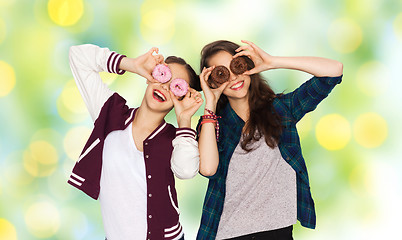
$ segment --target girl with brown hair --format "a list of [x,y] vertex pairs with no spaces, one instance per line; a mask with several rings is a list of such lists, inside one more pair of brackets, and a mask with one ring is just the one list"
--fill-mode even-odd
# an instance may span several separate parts
[[[247,45],[241,46],[229,41],[215,41],[202,48],[200,81],[206,100],[205,111],[200,120],[199,127],[200,173],[209,178],[209,182],[204,204],[202,217],[197,239],[292,239],[292,227],[298,219],[304,227],[315,228],[316,221],[314,205],[311,195],[307,171],[301,150],[299,137],[295,125],[306,113],[315,109],[318,105],[342,79],[343,65],[339,61],[316,57],[285,57],[271,56],[252,42],[241,41]],[[291,93],[276,95],[259,73],[278,68],[299,70],[315,75]],[[228,81],[221,84],[216,84],[211,88],[211,72],[219,65],[231,70]],[[247,65],[246,72],[235,74],[230,65],[235,58],[245,58]]]

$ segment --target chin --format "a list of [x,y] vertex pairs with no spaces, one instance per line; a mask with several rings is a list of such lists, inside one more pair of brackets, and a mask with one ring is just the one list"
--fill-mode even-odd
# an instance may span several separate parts
[[145,103],[148,109],[154,112],[165,113],[167,114],[173,107],[173,102],[170,100],[168,100],[164,102],[160,102],[154,99],[153,96],[150,96],[148,95],[145,100]]
[[248,91],[249,93],[248,89],[244,88],[246,89],[242,89],[239,91],[234,91],[230,89],[228,89],[222,93],[225,94],[228,98],[237,99],[241,99],[247,97],[248,97]]

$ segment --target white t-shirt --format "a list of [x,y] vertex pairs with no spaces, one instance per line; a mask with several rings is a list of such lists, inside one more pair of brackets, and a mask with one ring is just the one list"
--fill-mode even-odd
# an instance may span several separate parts
[[[103,219],[104,227],[108,240],[115,240],[146,239],[147,221],[147,188],[145,176],[145,164],[143,154],[136,148],[132,134],[132,122],[126,129],[111,132],[106,138],[104,143],[102,169],[100,184],[100,193],[99,197]],[[120,71],[115,61],[106,62],[110,58],[117,58],[118,54],[108,49],[89,44],[71,47],[69,56],[71,69],[78,88],[82,96],[93,121],[96,120],[104,104],[114,92],[110,90],[100,77],[99,72],[106,72],[109,68],[114,72]],[[176,137],[172,142],[173,148],[171,163],[171,168],[175,176],[181,179],[188,179],[193,177],[198,173],[199,159],[198,144],[195,139],[181,135]]]

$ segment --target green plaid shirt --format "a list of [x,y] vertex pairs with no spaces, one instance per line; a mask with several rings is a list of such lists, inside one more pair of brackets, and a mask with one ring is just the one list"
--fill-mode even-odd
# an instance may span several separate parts
[[[314,229],[316,224],[316,218],[314,204],[311,194],[308,175],[304,159],[302,155],[299,138],[296,127],[296,123],[307,113],[314,110],[321,101],[326,98],[334,87],[341,82],[342,76],[337,77],[313,77],[291,93],[281,95],[277,95],[273,102],[275,109],[281,116],[283,130],[278,147],[283,158],[296,171],[297,185],[297,217],[302,226]],[[219,157],[219,165],[215,175],[209,177],[209,182],[204,202],[201,223],[197,236],[199,240],[215,239],[224,203],[226,187],[226,178],[231,157],[240,140],[242,129],[244,125],[244,121],[236,114],[228,103],[227,106],[218,114],[223,118],[219,118],[220,132],[218,145]]]

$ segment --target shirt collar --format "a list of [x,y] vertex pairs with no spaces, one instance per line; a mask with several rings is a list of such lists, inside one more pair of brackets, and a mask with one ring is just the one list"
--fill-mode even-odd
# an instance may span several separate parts
[[225,107],[223,109],[221,114],[219,114],[223,117],[222,119],[224,122],[230,126],[243,128],[243,127],[245,123],[236,113],[232,108],[231,109],[230,103],[227,103]]

